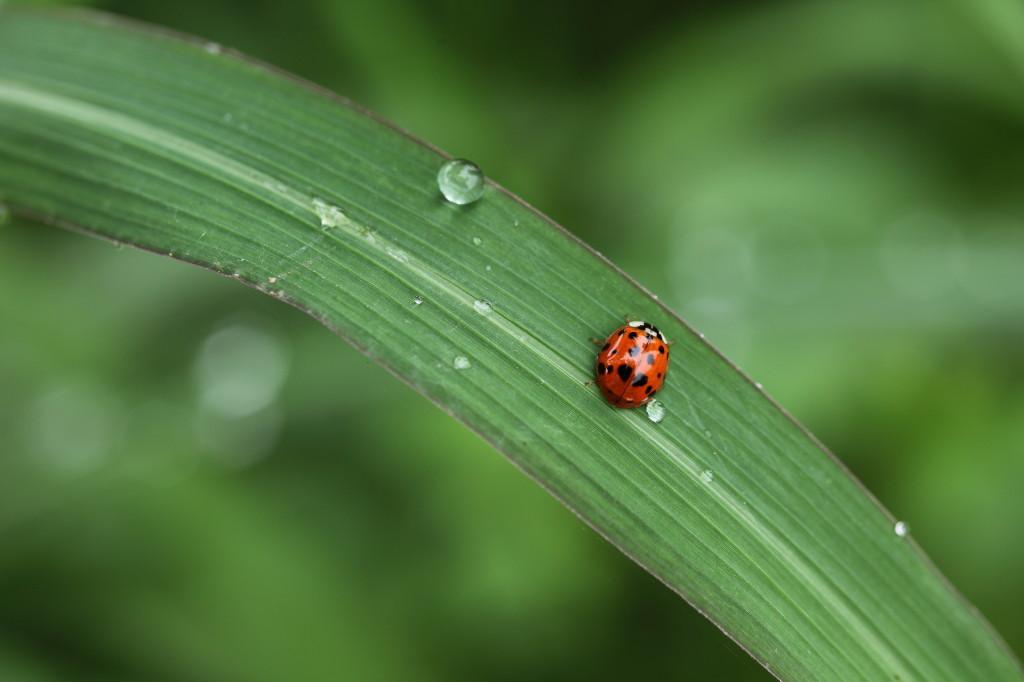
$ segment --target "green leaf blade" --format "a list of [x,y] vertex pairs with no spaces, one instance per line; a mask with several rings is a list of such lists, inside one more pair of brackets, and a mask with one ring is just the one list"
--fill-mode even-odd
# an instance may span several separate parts
[[[478,203],[460,208],[442,201],[434,180],[443,155],[338,98],[211,47],[111,23],[103,17],[0,10],[0,200],[19,210],[224,273],[309,312],[477,432],[601,533],[712,619],[776,674],[787,679],[1022,679],[1019,664],[979,616],[955,594],[859,484],[762,392],[669,311],[589,249],[493,184]],[[640,410],[615,410],[590,386],[594,349],[587,337],[606,335],[627,314],[654,321],[673,342],[671,371],[661,396],[669,415],[656,425]]]

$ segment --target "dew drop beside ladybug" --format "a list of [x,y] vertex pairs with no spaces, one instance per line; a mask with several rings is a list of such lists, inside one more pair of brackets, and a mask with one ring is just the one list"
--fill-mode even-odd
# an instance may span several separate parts
[[596,382],[605,398],[614,406],[620,408],[631,408],[641,406],[649,402],[662,387],[669,364],[669,346],[656,326],[643,321],[632,321],[612,332],[597,355],[596,368]]

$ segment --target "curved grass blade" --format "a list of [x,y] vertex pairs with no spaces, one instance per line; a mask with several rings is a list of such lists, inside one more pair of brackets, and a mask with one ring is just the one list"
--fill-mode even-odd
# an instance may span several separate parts
[[[775,674],[788,679],[1022,679],[1019,664],[978,614],[949,587],[910,540],[894,532],[894,521],[816,441],[673,314],[585,245],[491,183],[478,203],[460,207],[442,200],[434,178],[445,156],[327,92],[213,47],[89,14],[0,11],[0,200],[20,212],[219,271],[307,311],[474,430],[615,544],[703,612]],[[587,338],[606,334],[626,313],[653,321],[672,339],[672,371],[661,398],[668,416],[655,424],[640,410],[615,410],[589,385],[595,349]]]

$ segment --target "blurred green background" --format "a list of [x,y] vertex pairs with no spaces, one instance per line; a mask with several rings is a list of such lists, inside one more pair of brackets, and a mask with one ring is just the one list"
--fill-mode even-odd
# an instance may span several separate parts
[[[983,612],[1017,652],[1024,651],[1024,109],[1024,8],[1013,0],[806,1],[597,4],[434,1],[111,0],[90,6],[201,36],[259,58],[347,96],[454,155],[473,158],[489,175],[607,255],[716,344],[835,452],[912,534],[950,580]],[[473,435],[306,316],[237,283],[197,268],[8,216],[0,230],[0,638],[0,680],[321,680],[768,679],[769,675],[684,602],[626,559]]]

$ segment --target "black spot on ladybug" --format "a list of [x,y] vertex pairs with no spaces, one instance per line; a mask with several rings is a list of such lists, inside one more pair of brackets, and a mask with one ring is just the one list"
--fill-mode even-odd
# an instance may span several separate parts
[[657,389],[655,389],[650,392],[649,396],[653,396],[657,393]]
[[610,343],[606,343],[602,348],[602,351],[605,351],[609,349],[611,344]]
[[653,393],[653,387],[651,386],[647,386],[645,390],[645,392],[648,396],[649,395]]
[[601,375],[605,374],[606,370],[606,368],[604,364],[599,362],[597,366],[597,375]]
[[662,378],[663,374],[659,372],[657,375],[658,378]]
[[624,330],[620,329],[618,332],[618,336],[622,336],[624,334]]
[[615,355],[618,353],[618,349],[612,349],[609,355]]
[[667,351],[665,351],[665,347],[666,346],[662,345],[660,347],[659,345],[658,352],[662,354],[663,354]]
[[628,381],[632,374],[632,369],[628,364],[623,364],[618,366],[617,373],[619,377],[622,381]]
[[646,358],[647,364],[652,366],[655,364],[656,360],[656,355],[653,353],[648,353],[648,354]]
[[635,387],[642,386],[646,385],[648,381],[648,375],[640,373],[642,374],[637,374],[631,385]]
[[633,331],[628,335],[630,339],[636,339],[638,336],[637,332]]
[[628,353],[631,356],[635,356],[642,351],[642,347],[640,346],[633,346],[629,348]]

